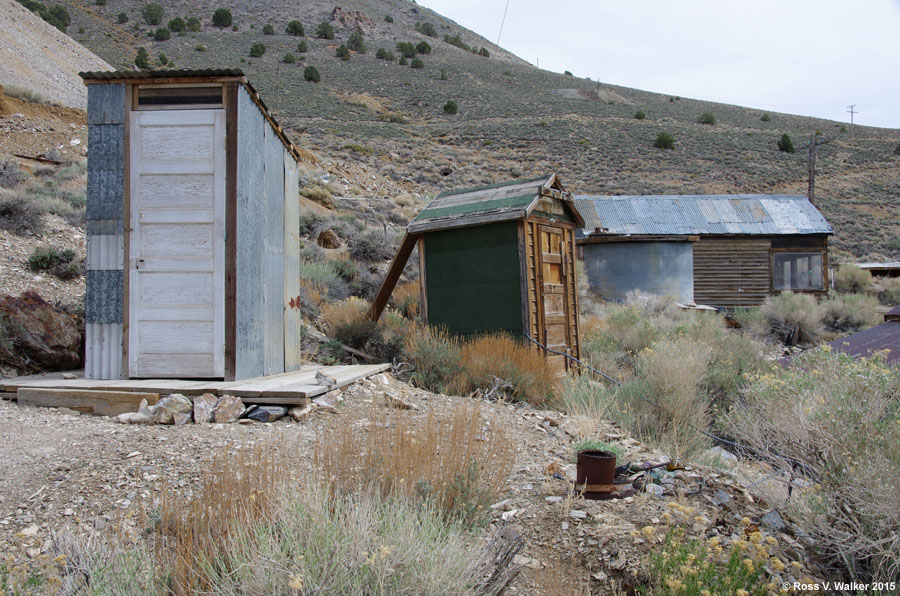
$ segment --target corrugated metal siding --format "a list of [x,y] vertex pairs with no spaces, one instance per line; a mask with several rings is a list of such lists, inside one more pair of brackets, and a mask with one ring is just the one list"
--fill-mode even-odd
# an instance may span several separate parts
[[264,243],[265,247],[265,327],[264,334],[265,344],[265,375],[284,373],[284,262],[283,258],[284,246],[284,166],[283,147],[280,140],[267,122],[264,127],[265,135],[265,190],[266,198]]
[[585,227],[580,236],[592,233],[595,228],[606,228],[611,234],[654,235],[676,235],[729,234],[752,235],[809,234],[832,234],[833,230],[818,210],[804,196],[770,195],[663,195],[641,196],[593,196],[581,195],[576,197],[575,204],[585,220]]
[[694,299],[696,303],[714,306],[749,306],[761,304],[770,293],[770,240],[736,239],[702,239],[693,244]]
[[297,164],[289,152],[284,151],[285,183],[284,206],[284,368],[286,372],[298,369],[302,365],[301,334],[302,320],[299,299],[300,292],[299,259],[300,236],[299,229],[299,174]]
[[123,218],[125,151],[125,86],[121,84],[92,85],[88,89],[88,147],[86,220],[87,226],[86,288],[85,295],[86,342],[85,377],[98,379],[116,379],[122,376],[122,334],[124,282],[124,225]]
[[266,216],[265,191],[265,118],[242,86],[238,91],[237,180],[237,209],[236,307],[235,376],[236,380],[263,376],[265,368],[265,247],[264,240]]

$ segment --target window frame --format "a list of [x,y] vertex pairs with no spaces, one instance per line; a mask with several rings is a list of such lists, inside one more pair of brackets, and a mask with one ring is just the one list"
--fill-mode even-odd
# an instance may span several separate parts
[[[801,292],[822,293],[827,292],[828,288],[827,269],[827,251],[823,249],[817,249],[806,247],[785,247],[770,249],[770,289],[774,292],[780,292],[789,291],[797,293]],[[800,256],[805,256],[820,255],[821,260],[820,265],[820,276],[821,286],[817,288],[796,288],[784,287],[780,288],[776,286],[776,272],[775,257],[779,254],[792,254]]]

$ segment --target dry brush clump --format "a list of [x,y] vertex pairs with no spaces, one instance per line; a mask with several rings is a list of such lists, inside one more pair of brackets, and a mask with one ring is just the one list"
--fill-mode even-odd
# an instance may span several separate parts
[[811,485],[794,503],[796,518],[813,538],[820,555],[851,578],[862,581],[897,581],[900,577],[900,479],[896,472],[900,463],[900,370],[885,365],[881,357],[855,360],[845,354],[822,349],[809,352],[795,359],[791,367],[756,376],[744,393],[744,398],[723,420],[724,426],[736,439],[772,456],[772,460],[781,463],[787,474],[806,474]]
[[761,308],[771,327],[777,332],[790,333],[798,328],[814,339],[820,336],[824,332],[823,321],[824,312],[813,295],[787,291],[767,298]]
[[318,468],[339,491],[351,493],[373,486],[384,494],[418,498],[437,507],[449,519],[471,524],[478,522],[483,509],[497,498],[509,475],[515,458],[515,448],[510,437],[484,418],[477,403],[459,405],[446,416],[430,410],[425,420],[418,425],[412,414],[405,412],[375,416],[364,433],[346,426],[334,430],[319,438],[316,453]]

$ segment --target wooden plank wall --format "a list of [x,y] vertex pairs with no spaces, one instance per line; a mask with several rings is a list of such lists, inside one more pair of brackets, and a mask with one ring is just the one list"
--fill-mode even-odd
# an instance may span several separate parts
[[300,238],[299,227],[299,173],[297,164],[290,152],[286,150],[283,152],[284,172],[284,314],[284,368],[286,372],[298,369],[301,365],[301,331],[302,321],[299,296],[300,292],[299,261]]
[[[575,248],[574,233],[571,228],[566,228],[563,233],[565,244],[565,252],[566,298],[568,302],[566,310],[568,318],[569,330],[569,344],[572,356],[580,359],[580,337],[578,324],[579,314],[578,307]],[[572,362],[567,360],[567,369],[572,367]]]
[[694,298],[696,303],[717,306],[749,306],[761,304],[770,293],[770,254],[771,242],[768,238],[762,239],[740,238],[704,238],[693,244]]
[[236,266],[235,379],[239,380],[263,376],[265,368],[265,309],[264,304],[265,246],[264,242],[266,215],[265,190],[265,118],[244,88],[239,86],[238,93],[237,186],[236,225],[237,243]]
[[525,253],[527,261],[527,288],[528,296],[529,332],[533,338],[539,341],[543,341],[543,329],[540,314],[542,306],[537,267],[537,243],[538,239],[537,232],[537,225],[535,221],[528,220],[524,222],[525,228]]
[[265,141],[265,216],[264,230],[265,287],[263,302],[265,311],[264,332],[264,375],[272,375],[284,372],[284,204],[285,197],[284,188],[284,149],[280,139],[266,121],[264,125]]

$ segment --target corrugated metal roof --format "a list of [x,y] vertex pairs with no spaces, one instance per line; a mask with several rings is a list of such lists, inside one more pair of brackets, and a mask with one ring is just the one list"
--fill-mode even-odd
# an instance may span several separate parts
[[585,220],[585,227],[580,237],[593,233],[596,228],[607,229],[609,234],[652,235],[728,235],[833,234],[832,228],[812,203],[804,196],[774,195],[675,195],[607,196],[577,195],[575,205]]
[[867,329],[830,343],[833,350],[849,354],[855,358],[871,356],[873,353],[888,350],[885,360],[887,364],[900,365],[900,322],[886,322],[880,325]]
[[106,80],[152,78],[174,78],[197,77],[239,77],[245,75],[241,69],[172,69],[168,70],[129,70],[107,71],[96,71],[80,72],[79,76],[84,80]]

